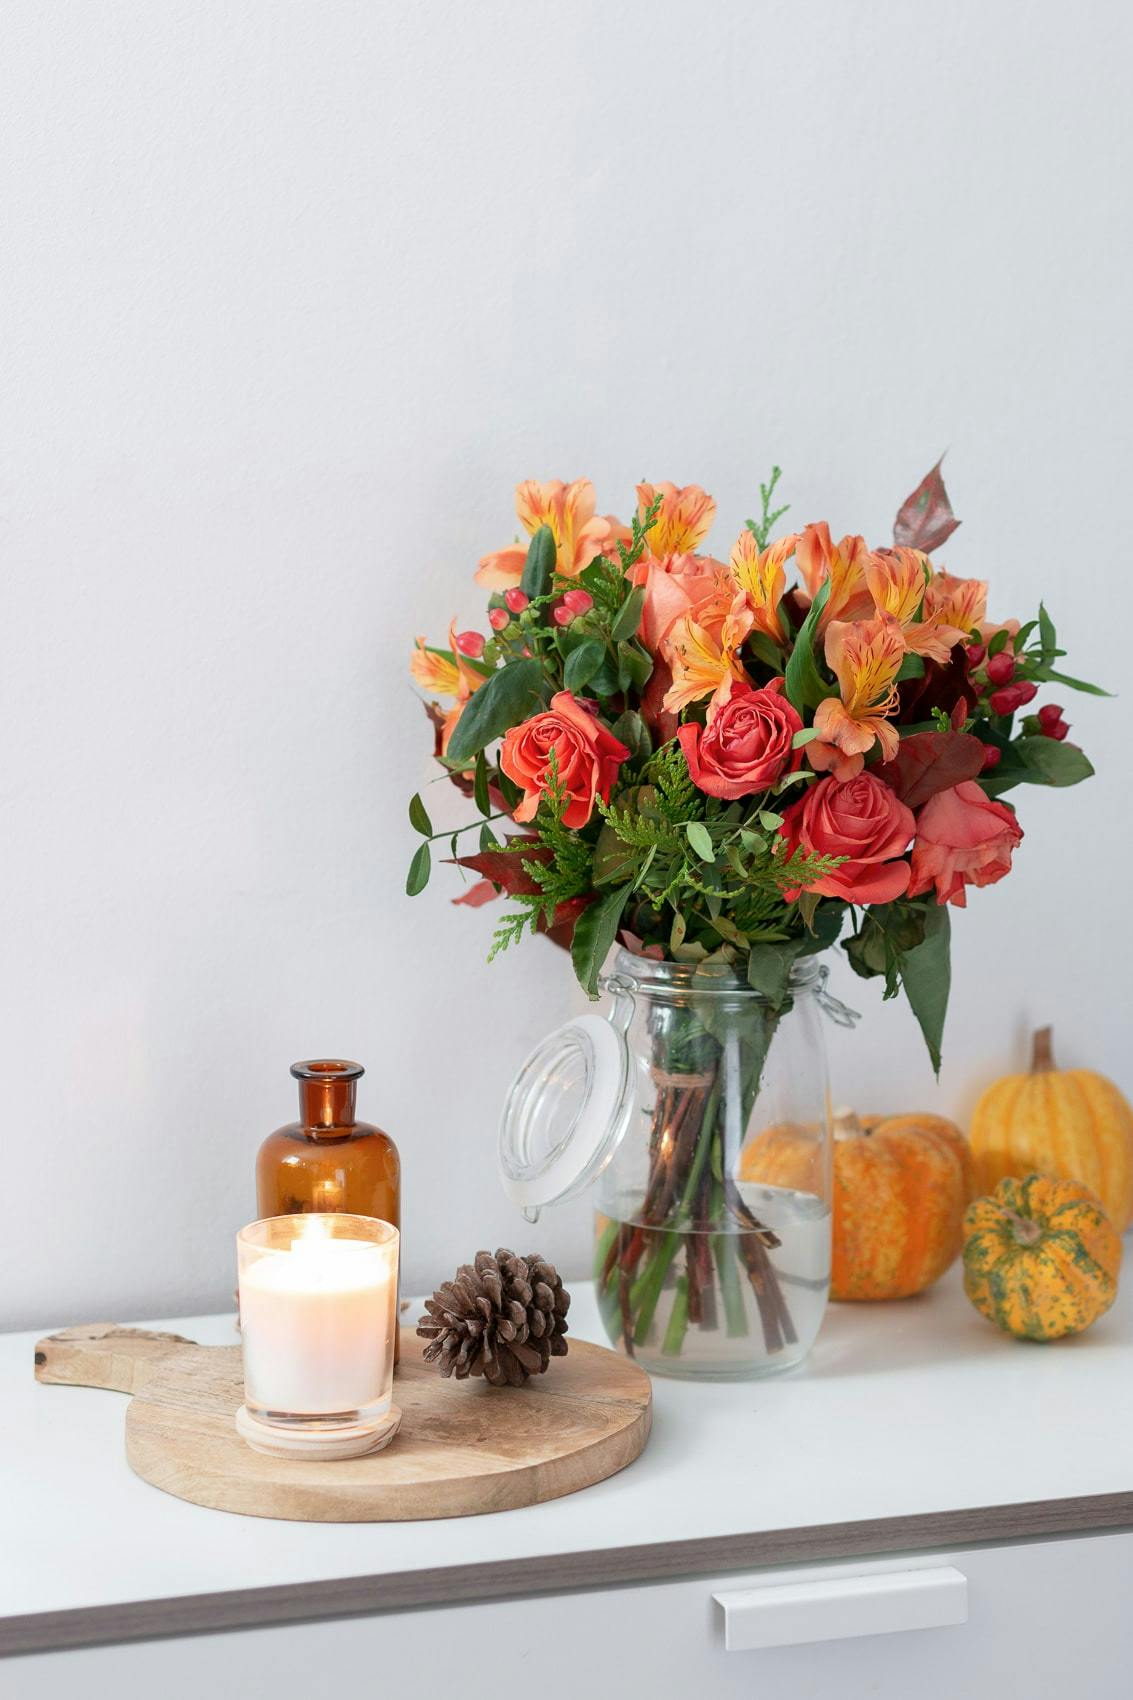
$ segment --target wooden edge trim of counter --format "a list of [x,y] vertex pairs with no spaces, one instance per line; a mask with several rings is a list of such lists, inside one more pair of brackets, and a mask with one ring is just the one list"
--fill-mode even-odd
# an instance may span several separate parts
[[[529,1558],[305,1582],[0,1618],[0,1657],[164,1637],[278,1625],[431,1606],[442,1606],[613,1584],[642,1584],[731,1571],[1049,1536],[1089,1535],[1133,1526],[1132,1491],[763,1532],[542,1556],[534,1567]],[[539,1577],[538,1589],[531,1586],[533,1570]]]

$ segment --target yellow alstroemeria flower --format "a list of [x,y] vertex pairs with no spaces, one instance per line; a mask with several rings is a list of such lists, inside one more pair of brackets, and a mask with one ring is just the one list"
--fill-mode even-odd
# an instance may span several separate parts
[[[576,578],[597,555],[613,548],[617,540],[628,541],[630,533],[614,516],[596,517],[594,484],[588,479],[577,479],[566,485],[557,479],[544,484],[534,480],[523,481],[516,489],[516,515],[530,538],[545,523],[552,531],[557,549],[556,570],[563,577]],[[491,590],[505,590],[519,585],[529,545],[524,542],[482,557],[475,575],[476,582]]]
[[952,648],[967,638],[967,630],[944,620],[940,606],[934,609],[928,602],[927,592],[934,572],[926,554],[910,548],[900,547],[878,551],[870,555],[864,572],[878,617],[894,618],[902,629],[906,650],[943,664],[947,662]]
[[797,538],[793,535],[781,539],[761,551],[757,541],[750,531],[745,530],[733,548],[730,559],[730,570],[733,581],[745,596],[752,615],[754,628],[763,632],[777,644],[785,644],[786,634],[779,613],[779,605],[786,588],[785,565],[795,550]]
[[830,583],[828,598],[818,621],[818,632],[823,634],[834,621],[850,621],[867,618],[873,612],[873,604],[865,574],[869,551],[864,539],[856,535],[846,535],[834,546],[826,521],[807,525],[796,541],[795,558],[812,603],[824,583]]
[[679,487],[667,482],[656,485],[643,483],[636,486],[638,501],[637,515],[641,520],[659,493],[661,497],[660,507],[646,539],[647,551],[658,560],[673,554],[694,553],[709,531],[716,514],[716,501],[698,485]]
[[743,595],[737,595],[723,619],[705,626],[691,614],[677,621],[663,647],[663,653],[672,673],[672,682],[663,699],[663,709],[675,714],[691,703],[707,697],[713,698],[708,717],[729,698],[733,682],[747,677],[737,654],[752,625],[752,617]]
[[898,621],[888,616],[860,622],[833,621],[826,632],[825,657],[838,682],[841,698],[828,698],[819,705],[813,720],[819,738],[806,747],[811,764],[820,770],[831,768],[839,778],[850,778],[861,769],[865,755],[877,741],[886,761],[897,755],[899,732],[887,717],[898,704],[896,681],[907,647]]

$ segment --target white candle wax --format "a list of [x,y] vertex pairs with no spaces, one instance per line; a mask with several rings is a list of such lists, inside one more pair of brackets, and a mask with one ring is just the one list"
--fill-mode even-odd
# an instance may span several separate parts
[[274,1413],[321,1416],[358,1411],[380,1414],[389,1408],[393,1337],[396,1315],[396,1280],[386,1248],[374,1243],[333,1238],[313,1227],[294,1239],[290,1250],[269,1250],[245,1267],[239,1281],[246,1395],[249,1406]]

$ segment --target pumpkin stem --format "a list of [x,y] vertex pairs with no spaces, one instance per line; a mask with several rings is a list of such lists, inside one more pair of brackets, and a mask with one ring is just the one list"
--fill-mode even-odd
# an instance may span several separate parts
[[1037,1030],[1034,1035],[1031,1073],[1051,1072],[1054,1068],[1052,1045],[1052,1027],[1048,1025]]
[[1033,1219],[1023,1217],[1014,1212],[1009,1211],[1004,1213],[1011,1227],[1014,1238],[1019,1245],[1026,1246],[1034,1245],[1041,1237],[1043,1232],[1042,1225]]
[[835,1109],[833,1119],[833,1130],[835,1139],[859,1136],[865,1131],[859,1118],[852,1108],[845,1106],[841,1106]]

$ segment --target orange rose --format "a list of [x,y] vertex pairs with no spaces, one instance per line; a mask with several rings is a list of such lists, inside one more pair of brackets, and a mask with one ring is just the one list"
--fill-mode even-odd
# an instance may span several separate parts
[[638,636],[652,655],[656,655],[678,619],[690,613],[712,596],[717,587],[717,577],[723,570],[721,563],[711,558],[687,553],[675,553],[660,559],[648,555],[629,571],[630,582],[644,588],[644,603]]
[[966,907],[965,887],[969,884],[981,887],[998,881],[1010,871],[1012,854],[1024,835],[1010,808],[987,797],[979,785],[970,780],[934,795],[922,808],[917,819],[917,834],[911,857],[912,875],[908,894],[916,896],[935,887],[938,903]]
[[[806,795],[786,811],[781,832],[791,852],[800,847],[809,854],[846,858],[827,876],[808,885],[806,890],[861,905],[887,903],[902,895],[909,887],[909,864],[903,857],[914,832],[914,814],[885,783],[865,771],[844,783],[828,776],[811,785]],[[798,896],[798,888],[784,893],[789,902]]]
[[553,696],[549,709],[507,732],[499,755],[502,772],[526,793],[513,815],[519,823],[532,820],[551,780],[550,756],[554,753],[559,784],[570,799],[562,820],[571,829],[584,826],[591,816],[596,794],[607,800],[621,764],[631,753],[596,717],[567,691]]

